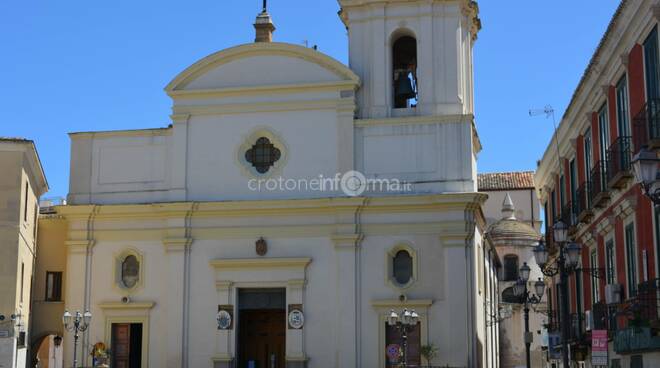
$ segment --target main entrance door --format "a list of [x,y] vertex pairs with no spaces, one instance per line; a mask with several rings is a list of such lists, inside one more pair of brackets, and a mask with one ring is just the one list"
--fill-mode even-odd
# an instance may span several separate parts
[[286,319],[285,302],[285,289],[240,289],[239,294],[238,355],[239,364],[238,368],[285,368]]
[[112,359],[112,368],[141,368],[142,352],[142,323],[112,323],[111,345]]

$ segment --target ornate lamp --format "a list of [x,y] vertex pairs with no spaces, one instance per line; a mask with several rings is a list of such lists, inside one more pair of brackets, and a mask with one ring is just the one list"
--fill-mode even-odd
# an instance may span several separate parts
[[560,220],[554,224],[553,229],[554,241],[558,243],[563,243],[567,242],[568,236],[568,227],[564,222]]
[[568,261],[567,265],[570,267],[575,268],[579,264],[580,258],[581,247],[578,243],[572,242],[568,245],[567,249],[568,257]]
[[526,282],[530,279],[529,278],[531,269],[530,268],[527,264],[525,261],[520,269],[520,279]]
[[534,283],[535,291],[539,299],[539,301],[543,297],[545,289],[546,286],[544,281],[540,278]]
[[642,147],[638,154],[635,155],[632,162],[633,171],[637,182],[642,186],[645,195],[647,195],[652,200],[655,205],[660,204],[660,185],[658,175],[660,174],[658,166],[660,162],[656,153],[649,150],[645,147]]
[[547,264],[548,258],[548,252],[543,241],[544,240],[541,240],[536,247],[534,247],[533,251],[536,263],[542,268]]

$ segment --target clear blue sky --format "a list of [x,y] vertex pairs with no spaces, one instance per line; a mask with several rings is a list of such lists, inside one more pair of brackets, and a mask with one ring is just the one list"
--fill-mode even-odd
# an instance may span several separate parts
[[[50,196],[65,196],[68,191],[69,155],[68,132],[162,127],[169,124],[170,101],[162,89],[175,75],[200,58],[224,48],[253,41],[252,23],[261,6],[261,0],[163,0],[65,1],[23,0],[0,2],[0,80],[1,136],[20,136],[35,140],[51,187]],[[516,1],[480,0],[481,16],[484,26],[475,47],[476,120],[484,149],[479,158],[479,172],[534,169],[551,135],[552,122],[541,117],[529,118],[527,109],[552,104],[561,116],[595,48],[619,2],[615,0],[594,0]],[[337,16],[337,0],[269,0],[269,7],[277,28],[275,39],[281,42],[318,44],[321,51],[347,64],[347,39],[345,30]]]

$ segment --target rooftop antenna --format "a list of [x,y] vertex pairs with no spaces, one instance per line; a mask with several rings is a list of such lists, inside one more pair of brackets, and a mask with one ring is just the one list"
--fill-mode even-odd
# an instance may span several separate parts
[[545,115],[546,119],[552,117],[553,124],[554,128],[554,138],[556,146],[557,154],[557,161],[559,168],[559,173],[561,177],[562,171],[562,165],[559,145],[558,136],[558,131],[555,116],[554,109],[551,105],[547,105],[542,109],[529,109],[529,116],[533,117],[541,115]]
[[265,13],[267,12],[267,0],[263,0],[263,3],[262,12]]

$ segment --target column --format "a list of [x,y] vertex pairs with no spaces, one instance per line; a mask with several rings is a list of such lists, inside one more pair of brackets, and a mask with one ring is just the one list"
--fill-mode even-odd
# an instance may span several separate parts
[[337,314],[334,319],[337,321],[336,330],[336,356],[337,360],[335,366],[340,367],[358,367],[358,333],[357,329],[360,323],[358,311],[357,266],[357,252],[362,236],[358,234],[349,234],[345,235],[335,235],[332,239],[334,243],[336,253],[337,291],[336,308]]

